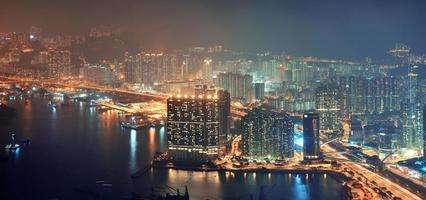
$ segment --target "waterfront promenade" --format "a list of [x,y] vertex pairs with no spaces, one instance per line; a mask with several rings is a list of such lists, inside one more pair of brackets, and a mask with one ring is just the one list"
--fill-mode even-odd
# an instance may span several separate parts
[[335,162],[329,161],[325,163],[320,163],[306,164],[298,162],[294,162],[284,165],[278,165],[271,163],[249,163],[241,167],[234,167],[229,164],[210,167],[204,165],[200,166],[176,165],[170,162],[161,164],[154,162],[150,165],[154,168],[166,168],[175,170],[198,171],[203,171],[207,172],[214,171],[225,172],[226,176],[235,176],[235,173],[258,173],[267,173],[268,175],[272,173],[286,173],[295,175],[300,174],[304,175],[308,174],[329,175],[334,177],[341,181],[344,189],[345,198],[352,199],[352,198],[365,199],[395,199],[420,200],[425,198],[417,195],[369,170],[357,164],[350,161],[341,162],[343,161]]

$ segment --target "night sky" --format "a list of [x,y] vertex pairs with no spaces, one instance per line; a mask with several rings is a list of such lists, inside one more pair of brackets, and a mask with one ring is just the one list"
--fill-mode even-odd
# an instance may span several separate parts
[[73,0],[69,1],[57,0],[0,0],[0,31],[22,31],[33,25],[41,27],[45,32],[54,33],[85,33],[92,25],[101,24],[122,28],[125,33],[132,34],[135,41],[149,48],[160,49],[210,45],[220,43],[227,47],[238,50],[253,51],[270,50],[274,52],[280,52],[284,50],[293,55],[310,55],[354,59],[362,59],[367,56],[379,59],[384,57],[386,51],[398,42],[407,43],[417,55],[426,53],[426,1],[418,0],[365,0],[347,1],[343,0],[329,1],[318,0],[272,1],[248,1],[214,0],[210,1],[198,0],[191,1],[183,0],[155,1],[131,0],[105,0],[101,1],[85,0]]

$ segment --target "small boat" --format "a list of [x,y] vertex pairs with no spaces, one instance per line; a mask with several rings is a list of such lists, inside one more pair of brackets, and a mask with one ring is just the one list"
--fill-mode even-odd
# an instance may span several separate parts
[[105,107],[99,107],[98,110],[99,113],[105,112],[109,110],[109,108]]
[[105,188],[112,188],[112,184],[109,184],[105,183],[101,185]]
[[11,134],[11,136],[10,143],[5,146],[5,149],[8,150],[12,150],[12,151],[16,150],[20,148],[20,145],[15,143],[15,139],[16,135],[15,134]]
[[120,123],[123,128],[134,129],[136,130],[139,129],[146,127],[147,127],[147,124],[137,124],[126,122],[120,122]]
[[15,145],[9,144],[5,146],[5,149],[8,150],[12,150],[12,151],[20,148],[20,145],[18,144],[13,144]]
[[124,115],[120,120],[120,125],[124,128],[135,129],[139,129],[148,127],[148,128],[152,127],[152,128],[165,126],[164,125],[164,123],[161,119],[153,118],[151,117],[141,113],[136,113],[138,114]]
[[104,184],[106,182],[104,181],[99,180],[101,181],[96,181],[96,184]]

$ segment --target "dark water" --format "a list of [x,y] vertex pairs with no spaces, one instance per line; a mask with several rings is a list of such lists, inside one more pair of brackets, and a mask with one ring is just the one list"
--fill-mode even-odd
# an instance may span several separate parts
[[[133,191],[147,198],[153,191],[157,193],[173,193],[175,188],[180,188],[181,192],[187,184],[191,199],[250,199],[251,194],[257,199],[260,190],[260,186],[264,186],[264,192],[267,199],[340,199],[340,183],[330,176],[322,175],[271,174],[208,172],[192,172],[163,169],[153,169],[140,178],[131,179],[130,174],[138,169],[147,165],[156,152],[163,151],[166,146],[166,137],[164,129],[149,129],[137,131],[123,130],[118,124],[118,113],[114,111],[99,113],[95,109],[78,102],[73,103],[68,106],[60,106],[56,109],[47,106],[47,99],[33,98],[28,105],[19,100],[7,104],[17,109],[17,117],[12,122],[0,122],[0,145],[5,145],[9,140],[10,132],[17,133],[19,142],[25,138],[31,138],[31,144],[27,147],[23,147],[17,152],[6,154],[10,157],[5,160],[3,153],[0,162],[0,199],[129,199]],[[95,184],[98,179],[113,184],[113,188],[103,188]],[[84,188],[84,192],[78,192],[75,188]]]

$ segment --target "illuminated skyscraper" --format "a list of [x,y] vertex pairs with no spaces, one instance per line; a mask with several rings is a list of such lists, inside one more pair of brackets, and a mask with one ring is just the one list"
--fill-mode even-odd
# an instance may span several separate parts
[[318,113],[305,113],[303,116],[303,156],[305,160],[307,160],[316,159],[320,157],[320,144],[319,131],[320,117]]
[[179,78],[180,71],[178,62],[178,58],[176,54],[165,54],[163,57],[163,68],[161,81],[168,80],[178,80]]
[[49,77],[56,77],[69,74],[71,69],[71,55],[70,51],[66,50],[60,50],[50,49],[46,51],[40,51],[38,56],[31,62],[34,64],[38,64],[44,66],[48,68]]
[[244,75],[232,73],[220,73],[217,77],[217,86],[222,88],[228,91],[230,94],[232,98],[236,98],[241,99],[245,101],[251,101],[252,95],[252,84],[253,80],[251,76],[249,75]]
[[418,102],[410,103],[412,102],[406,102],[402,103],[401,110],[401,116],[403,128],[401,140],[401,147],[415,150],[421,148],[423,139],[423,121],[422,104]]
[[426,116],[425,118],[426,110],[426,104],[424,104],[423,107],[423,164],[425,167],[426,163]]
[[218,151],[219,156],[225,156],[227,150],[228,138],[230,131],[230,124],[231,116],[230,109],[231,109],[230,105],[231,99],[228,91],[222,90],[216,90],[214,86],[200,85],[195,85],[195,96],[200,96],[200,95],[205,97],[212,96],[212,97],[217,96],[218,110],[217,114],[219,125],[219,153]]
[[344,101],[343,102],[344,108],[348,110],[350,114],[363,114],[367,112],[370,113],[378,113],[399,111],[400,107],[400,94],[401,90],[400,83],[400,79],[397,77],[388,76],[378,77],[371,77],[367,78],[360,76],[347,76],[345,77],[340,77],[339,83],[343,96]]
[[123,70],[124,80],[126,83],[132,83],[130,84],[136,83],[136,64],[134,61],[133,56],[128,55],[128,53],[126,53],[124,57],[124,66]]
[[281,112],[277,112],[260,108],[255,108],[241,119],[243,133],[242,137],[243,143],[243,155],[256,159],[262,159],[266,157],[270,159],[287,159],[293,157],[294,151],[294,130],[293,123],[288,114]]
[[255,95],[255,99],[258,100],[262,100],[265,96],[265,83],[255,83],[254,85]]
[[107,65],[87,65],[82,68],[81,67],[81,72],[80,76],[86,81],[102,85],[113,85],[115,80],[115,77],[112,69]]
[[416,102],[417,100],[417,94],[419,89],[418,80],[418,75],[416,71],[415,70],[419,67],[417,66],[411,66],[410,68],[409,66],[408,77],[408,98],[409,102]]
[[213,66],[212,59],[210,58],[205,58],[202,65],[202,79],[203,79],[205,83],[211,83],[213,79]]
[[315,94],[315,99],[316,111],[321,115],[320,122],[320,130],[325,133],[331,133],[339,131],[341,128],[341,120],[342,112],[341,107],[342,103],[342,96],[338,86],[333,84],[323,84],[316,89]]
[[225,156],[225,155],[228,151],[227,147],[229,142],[231,117],[231,108],[230,103],[231,101],[229,92],[225,90],[218,90],[217,93],[218,99],[219,113],[218,111],[219,127],[219,156]]
[[220,95],[215,94],[211,96],[206,89],[203,93],[198,93],[198,95],[193,95],[189,96],[185,95],[179,95],[168,98],[167,103],[167,120],[168,152],[170,159],[180,161],[191,161],[200,162],[211,160],[217,158],[220,152],[221,144],[220,138],[227,138],[227,132],[225,132],[229,125],[223,124],[228,122],[228,114],[225,107],[229,107],[229,102],[220,92]]
[[388,77],[375,77],[367,79],[366,94],[365,93],[366,101],[366,111],[370,113],[381,113],[387,111],[398,111],[400,103],[400,83],[399,78],[393,77]]
[[401,137],[401,147],[408,149],[417,150],[421,149],[422,145],[423,137],[423,111],[422,104],[417,96],[418,90],[418,85],[417,78],[418,74],[415,71],[416,66],[409,68],[408,77],[408,89],[407,98],[401,105],[401,117],[402,121],[403,129]]
[[148,85],[152,85],[156,83],[159,83],[170,80],[177,80],[180,76],[180,71],[178,63],[178,57],[174,54],[164,54],[160,53],[156,54],[143,53],[143,52],[133,56],[125,55],[124,69],[123,72],[126,83],[135,83]]

